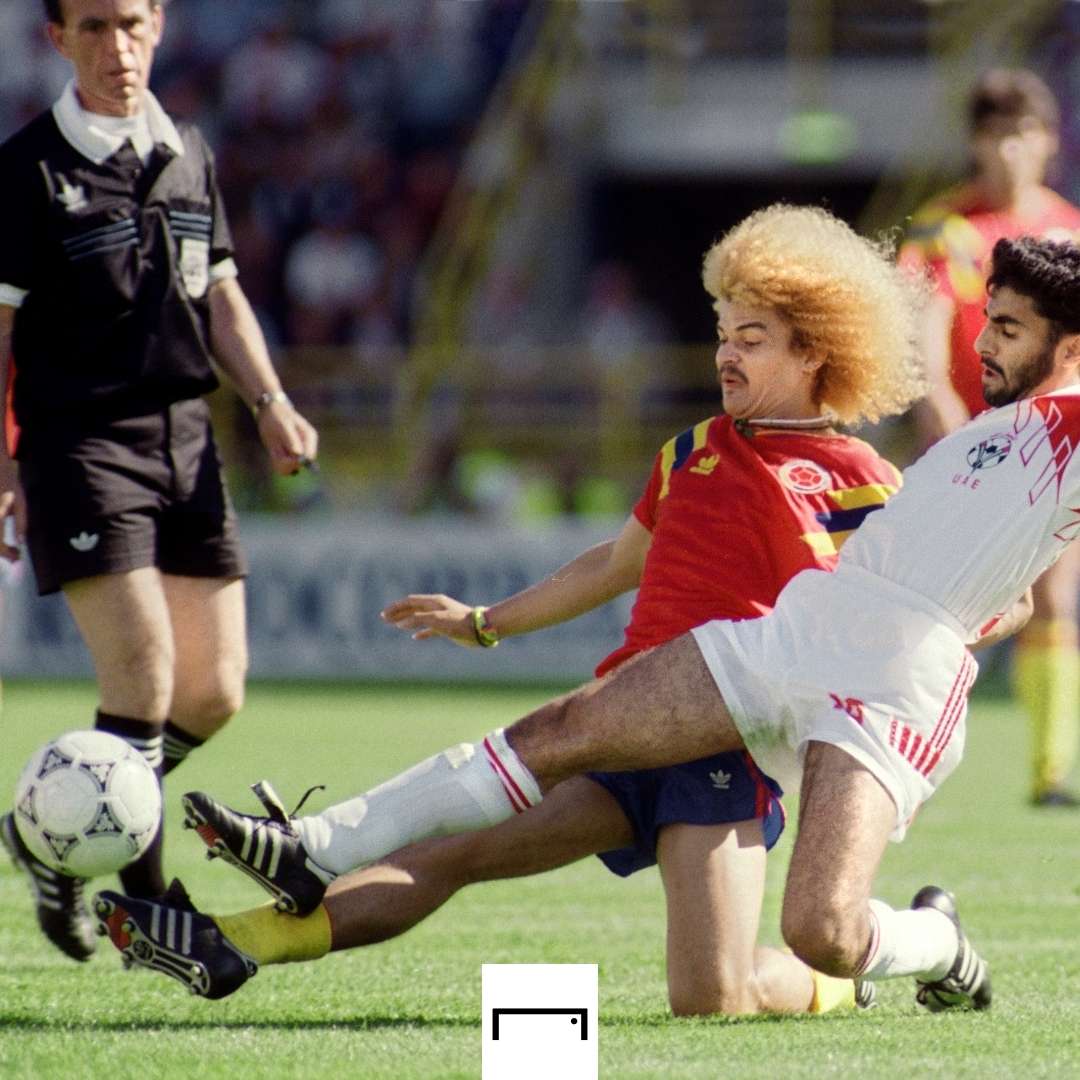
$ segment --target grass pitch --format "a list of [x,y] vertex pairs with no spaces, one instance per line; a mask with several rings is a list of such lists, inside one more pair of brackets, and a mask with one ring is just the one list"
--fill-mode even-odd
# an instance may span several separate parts
[[[968,759],[921,815],[905,843],[889,850],[877,894],[901,907],[927,881],[956,890],[967,926],[994,969],[995,1006],[989,1014],[928,1016],[915,1007],[910,978],[882,986],[877,1011],[815,1018],[672,1020],[666,1010],[662,895],[654,871],[620,882],[593,860],[541,877],[468,889],[418,929],[392,943],[332,956],[317,963],[265,969],[236,995],[218,1004],[191,997],[176,983],[148,972],[126,973],[107,943],[87,965],[76,965],[51,948],[37,933],[26,886],[5,860],[0,865],[0,1078],[314,1078],[472,1078],[480,1075],[480,966],[482,962],[597,962],[600,967],[600,1075],[617,1078],[808,1078],[835,1077],[1061,1078],[1080,1076],[1080,813],[1027,808],[1025,725],[1004,700],[979,698],[970,717]],[[264,901],[263,893],[234,870],[203,861],[201,844],[180,829],[179,793],[202,787],[237,806],[256,806],[245,785],[264,776],[272,779],[288,803],[314,782],[328,785],[308,803],[317,810],[456,740],[475,737],[551,695],[549,689],[438,688],[255,684],[241,717],[171,779],[168,792],[167,869],[184,880],[197,904],[212,911],[232,911]],[[0,730],[0,789],[4,806],[20,767],[35,746],[59,731],[88,725],[96,700],[91,684],[8,684]],[[790,836],[774,855],[762,940],[778,943],[778,901]]]

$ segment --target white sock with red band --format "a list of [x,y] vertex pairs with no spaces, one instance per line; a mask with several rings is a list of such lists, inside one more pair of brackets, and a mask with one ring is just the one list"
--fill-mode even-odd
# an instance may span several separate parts
[[313,862],[338,875],[354,870],[421,839],[488,827],[505,820],[539,802],[543,798],[536,781],[507,742],[502,728],[486,737],[480,745],[460,744],[430,758],[366,793],[317,813],[294,821],[304,847]]
[[874,981],[907,975],[917,976],[926,981],[935,981],[947,974],[955,960],[959,943],[956,928],[950,919],[940,911],[930,908],[895,910],[879,900],[870,899],[872,944],[859,977]]

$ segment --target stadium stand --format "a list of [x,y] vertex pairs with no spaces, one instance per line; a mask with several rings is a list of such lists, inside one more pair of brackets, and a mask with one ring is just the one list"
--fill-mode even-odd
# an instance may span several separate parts
[[[356,508],[419,510],[444,503],[479,510],[461,491],[458,457],[490,450],[549,481],[552,507],[588,507],[573,487],[597,479],[620,491],[624,509],[657,441],[711,411],[710,315],[697,281],[699,254],[729,223],[778,192],[828,204],[868,228],[889,227],[960,162],[948,154],[915,167],[899,138],[917,114],[928,124],[948,123],[940,84],[989,49],[1011,54],[1068,31],[1050,0],[977,5],[992,40],[973,34],[971,4],[917,0],[629,0],[625,3],[401,0],[173,0],[154,87],[171,113],[197,120],[216,150],[245,286],[294,396],[324,433],[322,490],[285,491],[256,465],[247,415],[226,398],[215,404],[232,422],[233,485],[242,506],[265,509]],[[0,133],[9,133],[57,96],[66,70],[44,39],[37,0],[0,4],[0,35],[24,42],[0,69]]]

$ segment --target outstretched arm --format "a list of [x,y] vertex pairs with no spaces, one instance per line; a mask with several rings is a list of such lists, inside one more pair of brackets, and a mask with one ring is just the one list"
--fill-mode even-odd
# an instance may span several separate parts
[[[487,624],[500,638],[521,634],[570,620],[638,586],[652,534],[632,515],[617,538],[595,545],[538,583],[487,608]],[[473,606],[446,595],[413,594],[389,605],[381,613],[383,619],[400,629],[410,631],[416,641],[440,635],[466,647],[478,645],[472,617]]]

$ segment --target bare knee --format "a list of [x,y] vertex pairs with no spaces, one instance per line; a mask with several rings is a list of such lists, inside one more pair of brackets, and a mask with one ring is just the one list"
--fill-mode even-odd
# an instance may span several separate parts
[[198,685],[177,686],[170,711],[172,719],[191,733],[201,737],[208,737],[225,725],[244,705],[244,671],[241,669],[218,673],[217,678]]
[[577,760],[583,756],[587,763],[589,755],[589,725],[577,722],[582,712],[580,705],[581,691],[576,691],[547,703],[520,720],[507,730],[507,739],[512,748],[545,792],[582,769]]
[[852,912],[839,905],[822,905],[813,910],[785,907],[782,918],[782,932],[785,941],[799,959],[811,967],[833,977],[850,978],[856,974],[866,952],[866,941],[861,922]]

